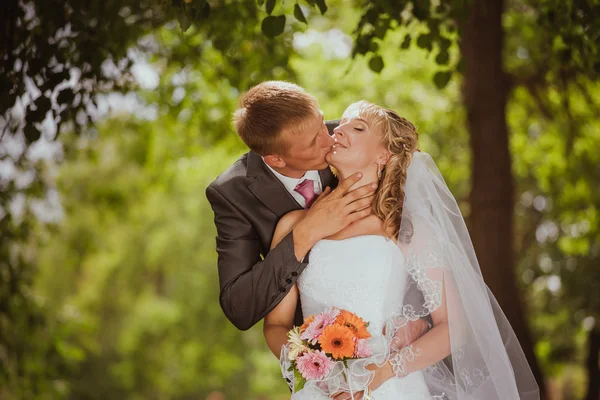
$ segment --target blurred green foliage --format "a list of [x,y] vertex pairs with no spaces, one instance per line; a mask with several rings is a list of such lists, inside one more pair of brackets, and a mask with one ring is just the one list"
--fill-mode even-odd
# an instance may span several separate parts
[[260,337],[257,331],[242,336],[223,317],[219,308],[211,211],[203,195],[204,189],[218,171],[226,167],[234,158],[230,152],[220,148],[197,148],[194,128],[168,117],[150,122],[117,118],[101,124],[99,139],[76,139],[77,145],[69,152],[73,157],[63,164],[59,182],[67,218],[48,235],[46,248],[39,254],[39,289],[51,307],[72,329],[66,341],[83,356],[69,381],[70,398],[87,399],[126,398],[136,399],[203,398],[214,388],[226,388],[231,398],[243,398],[250,390],[249,376],[253,369],[252,357]]

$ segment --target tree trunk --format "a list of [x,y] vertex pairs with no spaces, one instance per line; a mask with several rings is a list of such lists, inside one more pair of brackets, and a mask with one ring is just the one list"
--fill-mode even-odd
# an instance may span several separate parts
[[589,352],[586,365],[588,373],[588,382],[586,400],[596,400],[600,399],[600,369],[599,365],[600,343],[600,327],[596,327],[590,331],[588,338],[588,346]]
[[469,224],[471,236],[484,277],[510,322],[523,348],[542,393],[545,393],[543,375],[535,357],[533,345],[524,314],[516,282],[513,241],[514,233],[513,221],[514,201],[514,188],[506,118],[506,109],[509,92],[506,76],[503,70],[503,32],[501,22],[504,0],[470,0],[468,16],[461,28],[461,51],[465,62],[464,79],[464,102],[466,107],[472,159],[472,189],[470,198],[471,210]]

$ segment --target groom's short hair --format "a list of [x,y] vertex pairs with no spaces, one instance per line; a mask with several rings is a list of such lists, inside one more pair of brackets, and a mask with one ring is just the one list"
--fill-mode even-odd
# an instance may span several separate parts
[[309,94],[301,87],[292,83],[281,81],[266,81],[252,88],[240,99],[240,107],[234,114],[233,121],[238,134],[250,149],[263,156],[274,154],[285,154],[289,146],[282,134],[284,130],[300,125],[312,116],[316,116],[320,111],[316,98]]

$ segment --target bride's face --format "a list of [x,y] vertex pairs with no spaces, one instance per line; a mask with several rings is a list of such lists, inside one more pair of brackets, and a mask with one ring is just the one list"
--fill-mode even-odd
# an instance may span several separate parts
[[329,164],[336,168],[344,176],[359,171],[365,172],[373,168],[376,174],[377,167],[377,163],[384,164],[385,156],[387,150],[382,141],[383,135],[381,126],[373,126],[373,122],[361,117],[358,109],[349,108],[344,113],[339,126],[334,129],[334,138],[335,142],[331,151],[328,153],[326,158]]

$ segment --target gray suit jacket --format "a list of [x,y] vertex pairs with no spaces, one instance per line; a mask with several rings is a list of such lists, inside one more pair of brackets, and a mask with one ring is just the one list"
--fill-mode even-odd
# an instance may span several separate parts
[[[308,263],[308,256],[301,263],[295,258],[292,233],[288,234],[274,249],[270,250],[273,234],[279,219],[288,212],[302,208],[264,163],[258,154],[251,151],[244,155],[207,187],[206,194],[214,213],[217,232],[216,242],[220,285],[220,304],[227,318],[240,330],[247,330],[267,315],[284,298]],[[320,172],[323,189],[328,186],[334,188],[337,184],[337,180],[328,168]],[[302,316],[299,301],[295,319],[296,326],[302,324]],[[326,121],[330,134],[340,121]]]

